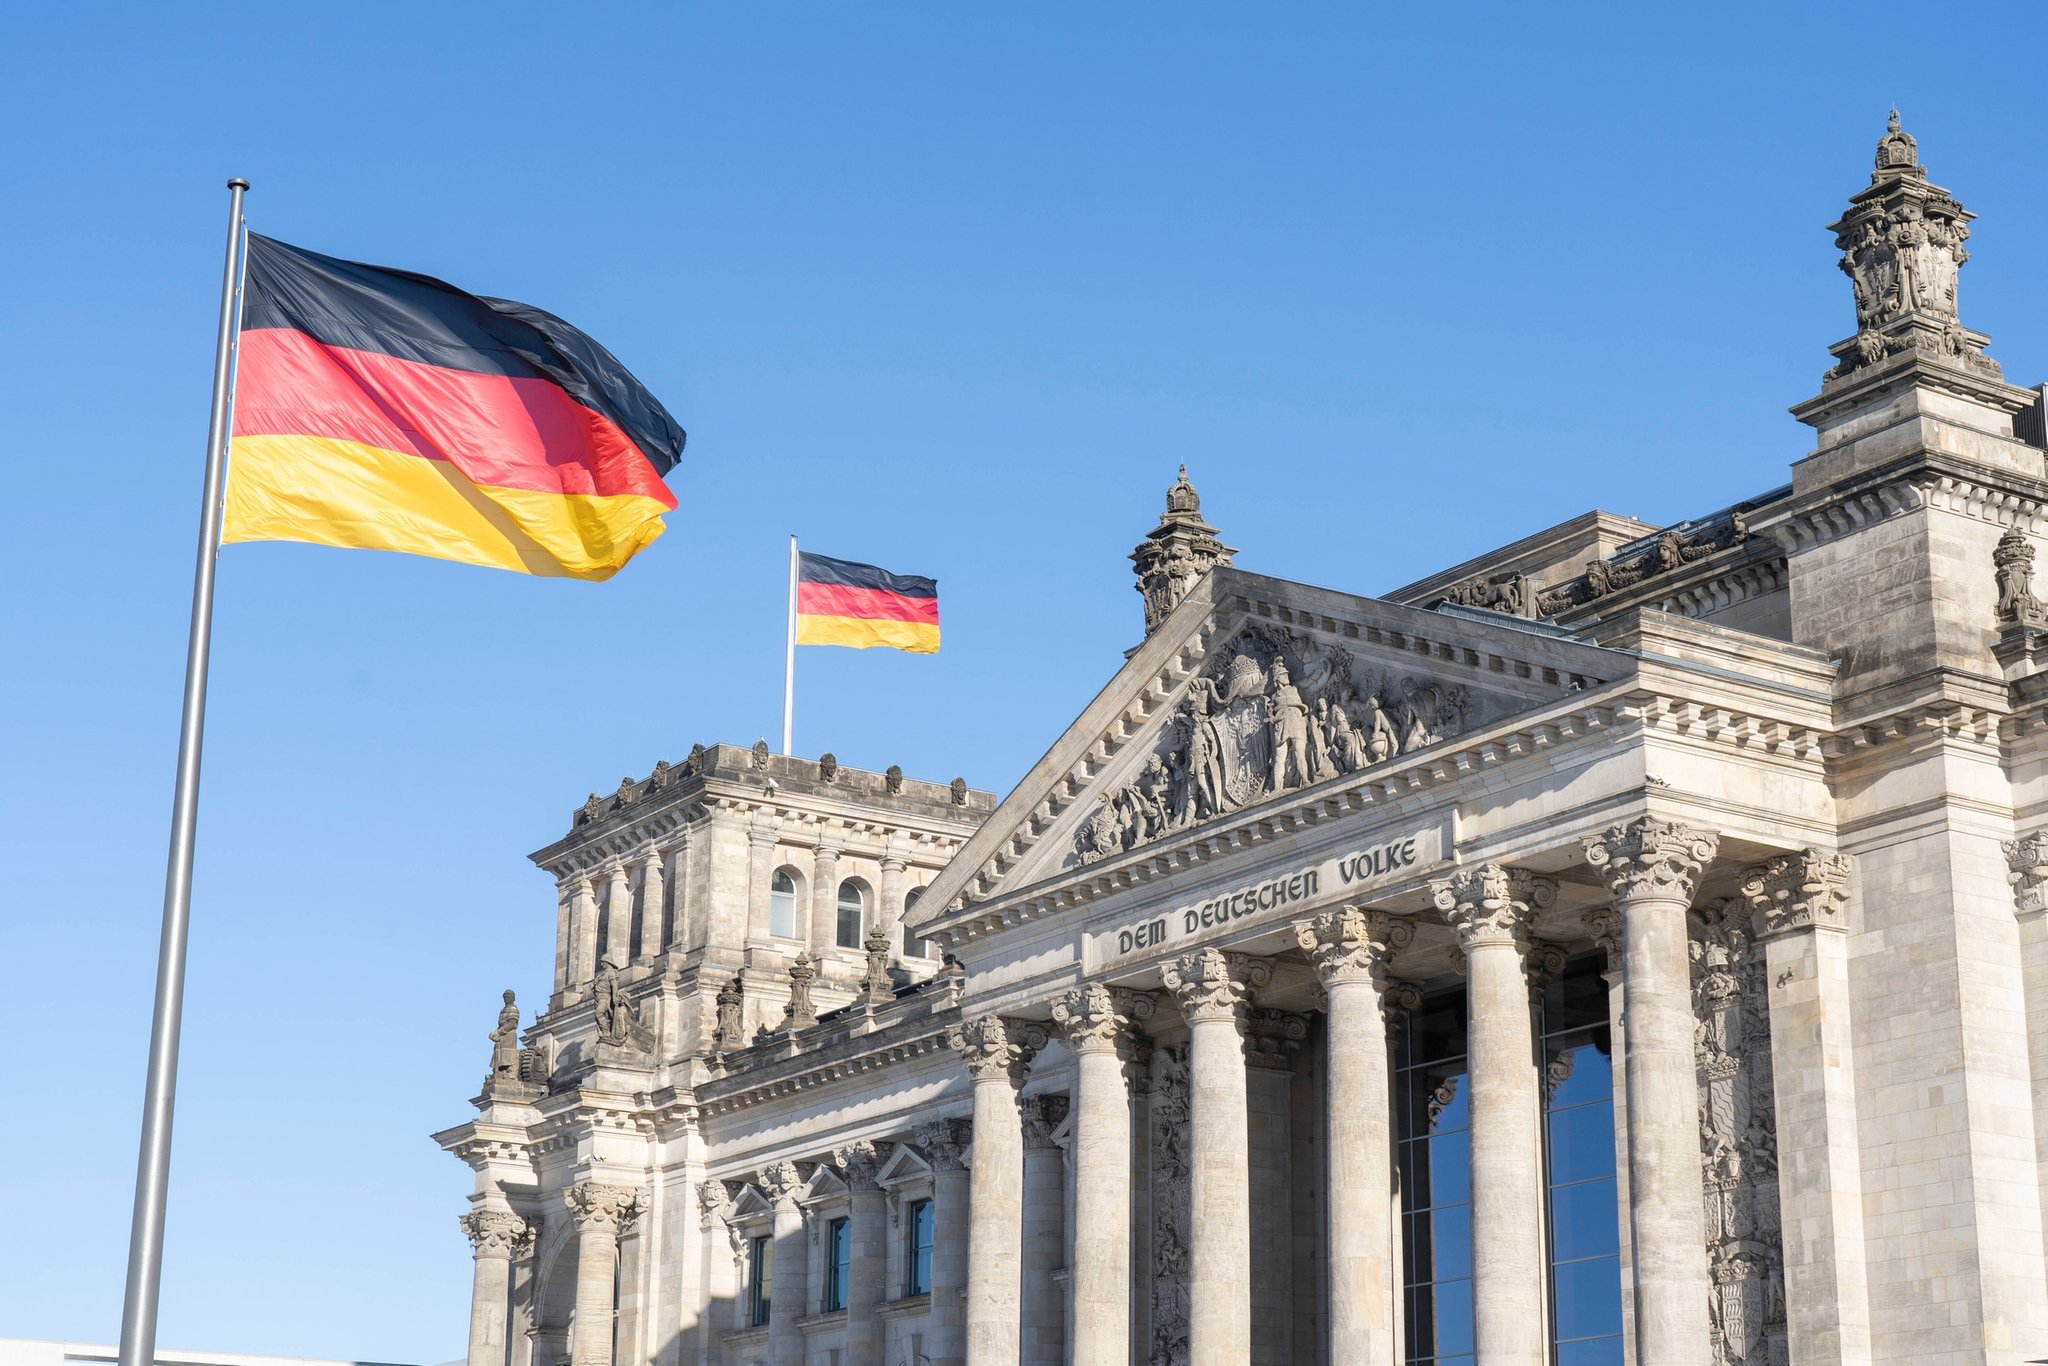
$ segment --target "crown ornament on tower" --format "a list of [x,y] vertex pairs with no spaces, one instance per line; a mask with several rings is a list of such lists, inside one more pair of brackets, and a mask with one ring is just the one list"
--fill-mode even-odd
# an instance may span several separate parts
[[1857,328],[1855,335],[1829,348],[1839,361],[1825,379],[1835,384],[1904,352],[1995,380],[2003,376],[1997,363],[1982,353],[1989,337],[1962,326],[1958,305],[1958,274],[1970,255],[1965,246],[1974,217],[1947,190],[1929,181],[1914,138],[1901,128],[1897,109],[1892,109],[1885,134],[1878,140],[1870,186],[1852,196],[1850,209],[1830,228],[1842,253],[1839,266],[1852,282]]
[[1202,520],[1199,495],[1188,479],[1185,465],[1181,464],[1176,482],[1167,490],[1165,511],[1159,524],[1131,554],[1137,579],[1136,588],[1144,598],[1145,628],[1147,635],[1177,606],[1200,577],[1218,564],[1229,565],[1236,550],[1221,543],[1216,528]]

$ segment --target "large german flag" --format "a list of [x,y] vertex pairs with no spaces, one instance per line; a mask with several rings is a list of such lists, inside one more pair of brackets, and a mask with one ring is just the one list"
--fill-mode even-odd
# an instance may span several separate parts
[[223,540],[289,540],[418,554],[536,574],[605,580],[663,531],[661,515],[677,505],[662,478],[678,460],[686,435],[662,405],[602,346],[562,320],[525,304],[470,295],[434,278],[328,257],[250,234]]
[[797,644],[884,647],[931,654],[939,649],[939,621],[935,579],[894,574],[874,566],[800,552],[797,579]]

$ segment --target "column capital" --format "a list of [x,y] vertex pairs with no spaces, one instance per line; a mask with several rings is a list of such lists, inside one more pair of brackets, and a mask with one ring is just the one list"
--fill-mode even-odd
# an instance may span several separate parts
[[1117,1049],[1121,1038],[1154,1013],[1156,1006],[1152,994],[1127,988],[1106,986],[1098,983],[1077,988],[1055,1001],[1051,1008],[1053,1020],[1074,1052]]
[[1523,961],[1524,973],[1532,1003],[1539,1002],[1545,987],[1562,972],[1568,957],[1562,946],[1548,941],[1531,940],[1527,945]]
[[1413,981],[1389,978],[1383,987],[1380,1004],[1382,1019],[1390,1032],[1405,1025],[1406,1017],[1421,1007],[1423,996],[1421,985]]
[[471,1243],[475,1257],[508,1257],[532,1242],[533,1230],[528,1221],[511,1211],[485,1208],[473,1211],[460,1217],[459,1225]]
[[975,1081],[1006,1079],[1013,1086],[1021,1085],[1031,1057],[1045,1044],[1047,1036],[1044,1027],[1025,1021],[1007,1020],[1002,1016],[990,1014],[963,1021],[947,1029],[947,1042],[961,1057]]
[[700,1209],[700,1229],[709,1231],[718,1221],[729,1221],[734,1202],[724,1182],[706,1178],[700,1182],[697,1193]]
[[779,1211],[786,1207],[793,1209],[798,1198],[808,1186],[815,1164],[786,1161],[768,1165],[757,1174],[756,1182],[771,1205]]
[[579,1231],[593,1230],[618,1234],[623,1233],[631,1227],[640,1212],[640,1194],[632,1188],[596,1182],[582,1182],[563,1191],[565,1203]]
[[907,867],[907,859],[892,849],[881,857],[879,861],[880,870],[885,873],[903,873]]
[[1245,1004],[1251,990],[1264,986],[1271,978],[1271,966],[1265,960],[1242,953],[1205,949],[1171,960],[1161,967],[1165,984],[1175,995],[1183,1013],[1190,1022],[1236,1018],[1239,1008]]
[[836,1148],[831,1154],[830,1163],[851,1193],[866,1193],[880,1190],[878,1179],[881,1167],[887,1159],[889,1144],[862,1141]]
[[1252,1008],[1245,1013],[1244,1048],[1248,1065],[1277,1070],[1292,1070],[1291,1058],[1308,1036],[1308,1021],[1306,1016],[1274,1009]]
[[1468,952],[1477,945],[1517,945],[1524,936],[1532,909],[1547,907],[1555,899],[1556,883],[1522,869],[1489,862],[1431,882],[1432,899],[1457,934],[1460,948]]
[[2013,888],[2017,913],[2024,918],[2048,912],[2048,831],[2038,831],[2003,843],[2003,849],[2009,865],[2009,880]]
[[779,836],[775,830],[756,827],[751,827],[745,832],[750,848],[757,850],[770,848],[778,842]]
[[1622,919],[1619,911],[1613,907],[1602,907],[1584,912],[1581,921],[1595,945],[1605,955],[1608,972],[1617,971],[1621,968],[1622,939]]
[[1293,924],[1297,942],[1311,960],[1325,989],[1338,984],[1365,982],[1383,986],[1392,954],[1412,942],[1414,929],[1406,919],[1384,911],[1349,905]]
[[1845,855],[1829,855],[1810,849],[1777,857],[1745,871],[1739,890],[1755,920],[1759,937],[1769,937],[1811,928],[1847,932],[1851,860]]
[[1645,815],[1582,840],[1585,859],[1603,874],[1615,899],[1621,903],[1646,898],[1691,901],[1701,871],[1712,862],[1718,850],[1718,835]]
[[1065,1093],[1052,1093],[1028,1098],[1020,1104],[1025,1147],[1042,1149],[1056,1146],[1053,1134],[1066,1119],[1070,1111],[1071,1101]]
[[965,1153],[971,1141],[969,1124],[959,1119],[941,1119],[924,1124],[916,1130],[914,1141],[935,1171],[959,1171],[965,1168]]

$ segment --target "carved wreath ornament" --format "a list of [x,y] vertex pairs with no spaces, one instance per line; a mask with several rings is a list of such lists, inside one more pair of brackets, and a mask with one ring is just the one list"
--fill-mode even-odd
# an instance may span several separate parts
[[1104,798],[1080,826],[1073,845],[1075,862],[1091,863],[1279,794],[1326,780],[1459,734],[1466,728],[1472,703],[1468,689],[1412,677],[1400,680],[1362,668],[1347,651],[1270,625],[1247,626],[1191,683],[1136,777]]

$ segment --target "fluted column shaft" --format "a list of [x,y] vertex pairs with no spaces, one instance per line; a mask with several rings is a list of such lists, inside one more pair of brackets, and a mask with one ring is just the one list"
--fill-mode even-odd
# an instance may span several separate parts
[[891,940],[892,954],[901,954],[902,948],[901,921],[904,907],[906,863],[902,857],[892,853],[881,859],[880,904],[877,911],[877,921]]
[[631,961],[631,936],[632,897],[629,871],[622,862],[610,871],[605,907],[606,941],[602,956],[607,960],[623,966]]
[[769,1361],[775,1366],[805,1366],[805,1340],[797,1322],[807,1313],[808,1251],[804,1220],[798,1197],[805,1184],[800,1172],[791,1164],[782,1164],[763,1175],[761,1186],[772,1202],[772,1276],[769,1321]]
[[1073,1329],[1072,1366],[1128,1366],[1131,1328],[1132,1246],[1131,1207],[1132,1135],[1131,1099],[1126,1078],[1126,1057],[1134,1023],[1150,1016],[1155,1006],[1148,995],[1095,985],[1071,993],[1053,1006],[1053,1015],[1077,1061],[1072,1134],[1075,1200],[1069,1271]]
[[844,1366],[883,1366],[883,1330],[876,1310],[886,1296],[884,1286],[887,1256],[886,1197],[877,1180],[882,1153],[874,1144],[862,1143],[835,1152],[834,1163],[848,1189],[850,1213],[850,1261],[846,1291],[846,1326]]
[[837,944],[838,859],[841,851],[837,846],[821,842],[816,850],[814,860],[810,928],[810,946],[813,956],[820,959]]
[[570,1366],[613,1366],[618,1244],[620,1235],[632,1224],[639,1211],[639,1195],[631,1189],[596,1183],[582,1183],[565,1191],[565,1199],[576,1226],[577,1244],[574,1314],[570,1345]]
[[475,1258],[467,1366],[509,1366],[508,1335],[512,1257],[531,1240],[527,1221],[508,1211],[481,1209],[462,1217],[461,1226],[472,1242]]
[[597,963],[598,913],[594,886],[590,877],[584,876],[576,879],[572,893],[570,922],[573,947],[568,985],[572,988],[583,988],[595,977]]
[[1521,870],[1487,864],[1432,885],[1436,904],[1457,932],[1466,960],[1468,1015],[1467,1061],[1470,1090],[1470,1163],[1474,1320],[1477,1358],[1491,1366],[1542,1366],[1547,1361],[1543,1227],[1544,1179],[1541,1164],[1540,1094],[1522,942],[1533,905],[1547,904],[1555,888]]
[[1625,1063],[1629,1135],[1629,1205],[1638,1360],[1658,1366],[1707,1366],[1711,1359],[1709,1328],[1710,1279],[1707,1265],[1687,916],[1698,876],[1717,852],[1717,837],[1651,818],[1641,818],[1585,840],[1586,859],[1605,875],[1621,916],[1627,1019]]
[[1399,1358],[1395,1336],[1397,1280],[1395,1275],[1390,1074],[1383,997],[1391,953],[1413,939],[1410,926],[1384,913],[1354,906],[1296,923],[1296,937],[1318,972],[1326,991],[1326,1030],[1328,1322],[1331,1361],[1370,1366],[1390,1366]]
[[931,1366],[962,1366],[966,1340],[964,1295],[968,1269],[970,1234],[969,1206],[970,1178],[962,1163],[962,1150],[970,1140],[964,1126],[957,1120],[938,1122],[920,1129],[918,1142],[933,1165],[934,1240],[932,1257],[929,1332],[925,1345]]
[[1185,956],[1163,968],[1166,985],[1174,992],[1190,1030],[1189,1076],[1191,1196],[1189,1353],[1191,1366],[1241,1366],[1251,1360],[1250,1293],[1252,1271],[1248,1147],[1248,1094],[1241,1016],[1251,988],[1270,979],[1270,968],[1261,961],[1212,949]]
[[973,1160],[970,1176],[965,1360],[968,1366],[1017,1366],[1020,1356],[1022,1245],[1023,1136],[1017,1094],[1031,1050],[1014,1037],[1024,1031],[997,1016],[983,1016],[954,1027],[948,1038],[973,1077]]

